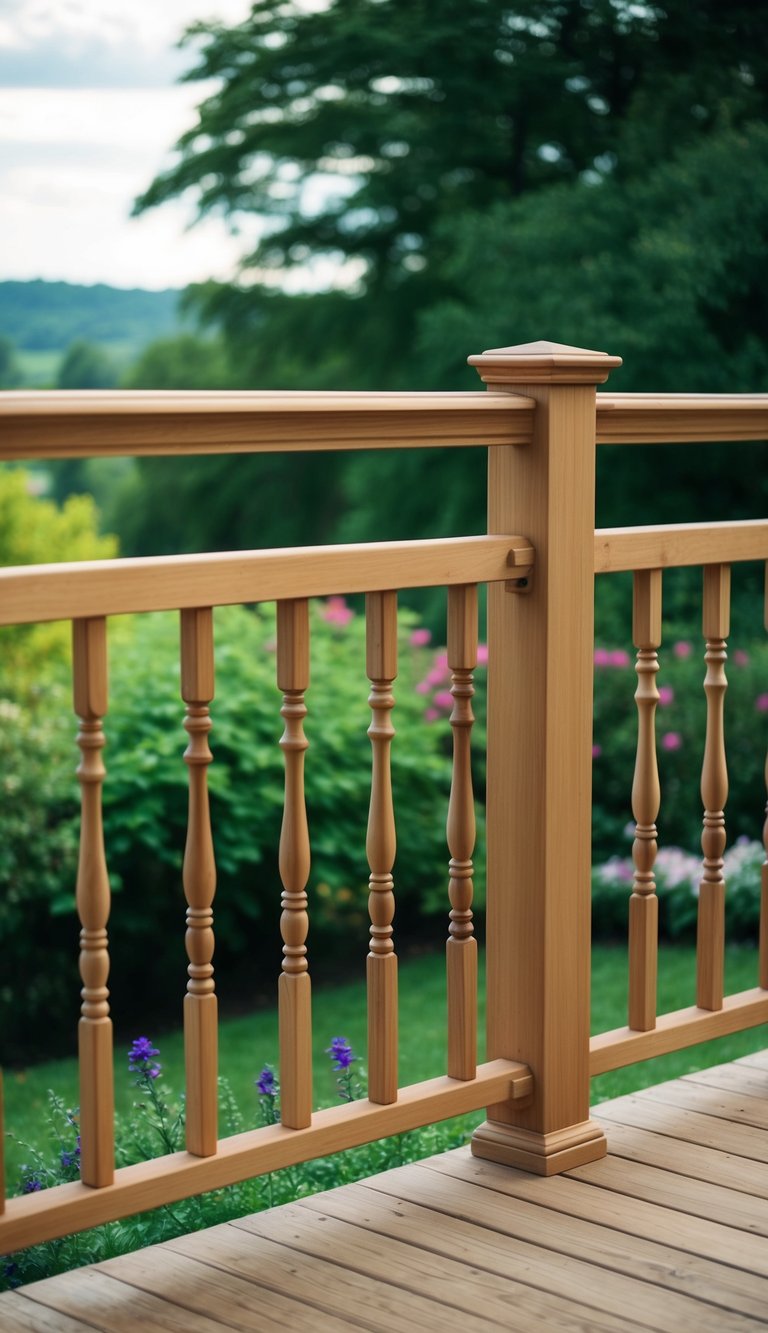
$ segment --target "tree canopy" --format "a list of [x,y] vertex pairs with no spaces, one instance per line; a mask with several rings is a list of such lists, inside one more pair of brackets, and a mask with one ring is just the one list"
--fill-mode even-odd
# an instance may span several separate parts
[[[464,357],[487,346],[542,337],[604,348],[626,359],[610,387],[641,389],[759,389],[766,372],[766,315],[759,284],[768,225],[766,114],[768,34],[759,5],[715,0],[630,3],[626,0],[442,0],[335,0],[320,9],[289,0],[258,0],[240,25],[198,24],[188,35],[198,57],[189,79],[215,81],[200,103],[197,124],[178,142],[176,159],[136,203],[140,211],[187,192],[203,213],[222,212],[237,226],[246,215],[259,220],[260,240],[244,254],[241,282],[202,286],[192,297],[202,315],[223,331],[234,382],[255,387],[335,388],[474,387]],[[313,479],[334,496],[315,502],[301,526],[307,539],[369,536],[375,511],[377,535],[475,529],[483,523],[483,483],[476,457],[458,453],[335,459]],[[206,509],[207,537],[248,530],[269,545],[285,520],[262,486],[278,464],[255,461],[248,495],[225,481],[224,460],[201,480],[201,492],[223,497]],[[626,450],[604,492],[604,520],[624,519],[634,463]],[[669,507],[688,468],[677,453],[667,471]],[[324,290],[290,291],[298,273],[317,284],[326,273]],[[684,508],[696,499],[685,483],[679,495]],[[223,501],[237,492],[238,515]]]

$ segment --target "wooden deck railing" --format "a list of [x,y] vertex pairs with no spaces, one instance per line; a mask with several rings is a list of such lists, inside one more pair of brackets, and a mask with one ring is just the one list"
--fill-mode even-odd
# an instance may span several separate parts
[[[73,624],[74,703],[79,725],[82,818],[77,903],[81,926],[80,1098],[82,1181],[0,1203],[0,1251],[9,1250],[486,1105],[489,1118],[473,1137],[475,1153],[549,1174],[603,1155],[605,1135],[589,1118],[589,1075],[768,1019],[768,867],[764,869],[760,986],[739,996],[722,995],[724,797],[723,674],[731,562],[768,557],[768,521],[594,531],[595,443],[768,438],[768,397],[595,395],[618,358],[552,344],[535,344],[471,357],[490,392],[461,394],[10,393],[0,396],[0,459],[466,445],[489,447],[489,533],[478,537],[35,566],[0,570],[0,625],[67,619]],[[112,1032],[108,995],[109,878],[101,815],[107,686],[108,616],[171,609],[181,612],[181,696],[188,736],[189,816],[183,875],[187,909],[188,982],[184,1003],[187,1151],[114,1171]],[[217,1124],[217,1004],[213,977],[215,856],[206,785],[215,669],[213,622],[218,605],[277,602],[277,687],[282,698],[285,805],[280,847],[283,959],[279,988],[281,1124],[219,1139]],[[331,1110],[313,1111],[307,896],[311,848],[303,793],[310,652],[308,597],[365,592],[372,770],[368,837],[370,944],[367,962],[369,1097]],[[397,658],[397,590],[417,586],[448,587],[448,661],[452,676],[453,777],[447,818],[448,1002],[446,1075],[408,1088],[398,1088],[397,967],[394,939],[395,820],[389,775]],[[659,805],[653,736],[663,567],[703,563],[708,715],[703,787],[705,803],[697,1007],[656,1017],[655,823]],[[630,934],[630,1027],[589,1041],[591,743],[594,573],[634,570],[639,736],[632,806],[637,825]],[[472,923],[474,819],[470,761],[478,583],[488,583],[488,1060],[476,1065],[477,969]]]

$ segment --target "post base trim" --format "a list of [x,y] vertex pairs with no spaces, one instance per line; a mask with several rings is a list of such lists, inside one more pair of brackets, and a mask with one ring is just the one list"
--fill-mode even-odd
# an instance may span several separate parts
[[607,1142],[603,1129],[596,1122],[589,1120],[547,1133],[520,1128],[488,1119],[476,1129],[471,1139],[471,1151],[474,1156],[541,1175],[550,1176],[599,1159],[607,1154]]

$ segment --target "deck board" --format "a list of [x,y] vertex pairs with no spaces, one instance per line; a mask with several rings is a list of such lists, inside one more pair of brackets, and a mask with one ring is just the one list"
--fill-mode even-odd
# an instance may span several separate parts
[[768,1052],[607,1102],[595,1110],[609,1137],[609,1157],[546,1180],[471,1157],[465,1148],[291,1204],[37,1283],[0,1297],[1,1333],[211,1333],[215,1330],[316,1333],[363,1329],[376,1333],[492,1333],[496,1330],[690,1330],[708,1333],[767,1328],[768,1311]]

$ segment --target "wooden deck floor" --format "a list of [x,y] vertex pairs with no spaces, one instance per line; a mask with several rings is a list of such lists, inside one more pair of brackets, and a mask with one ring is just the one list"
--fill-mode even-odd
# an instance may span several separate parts
[[697,1332],[768,1328],[768,1051],[600,1105],[596,1113],[608,1131],[610,1152],[605,1160],[547,1180],[473,1159],[466,1148],[261,1214],[36,1284],[0,1298],[1,1333],[134,1333],[212,1333],[216,1330],[422,1330],[463,1333],[491,1329],[690,1330]]

